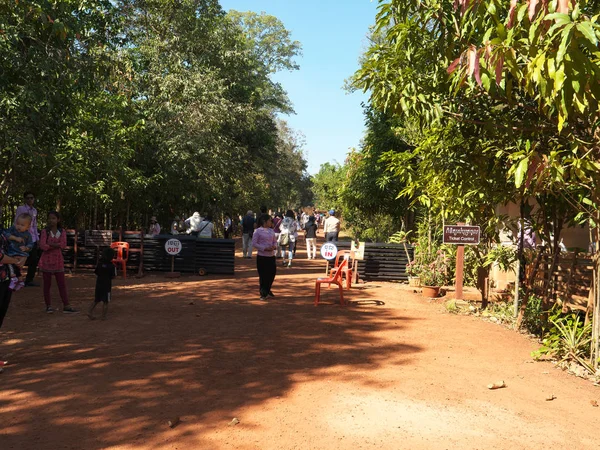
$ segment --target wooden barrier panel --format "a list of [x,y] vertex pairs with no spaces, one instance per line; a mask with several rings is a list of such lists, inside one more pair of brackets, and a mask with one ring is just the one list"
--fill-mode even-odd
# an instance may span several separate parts
[[[406,266],[408,261],[403,244],[375,243],[366,243],[364,259],[358,261],[358,270],[361,278],[368,281],[407,281]],[[350,250],[351,246],[351,241],[339,241],[335,243],[339,250]],[[414,247],[407,246],[412,259],[414,253]]]
[[[128,270],[137,271],[142,267],[144,271],[170,272],[171,268],[171,257],[165,252],[164,245],[167,240],[175,237],[182,242],[182,252],[175,257],[175,270],[184,273],[198,273],[203,268],[203,273],[234,274],[235,260],[235,244],[233,239],[203,239],[188,235],[181,235],[173,236],[169,234],[155,236],[143,235],[141,231],[112,231],[112,242],[122,241],[130,244],[130,251],[127,266]],[[100,253],[105,246],[98,245],[90,246],[85,245],[86,231],[67,230],[67,247],[63,252],[66,267],[71,270],[79,268],[92,269],[96,266]]]

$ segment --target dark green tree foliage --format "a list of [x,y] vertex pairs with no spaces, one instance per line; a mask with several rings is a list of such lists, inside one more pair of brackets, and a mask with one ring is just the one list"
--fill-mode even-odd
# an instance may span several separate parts
[[397,196],[404,186],[399,179],[391,173],[387,164],[382,158],[388,153],[401,154],[409,150],[410,146],[398,131],[399,122],[388,113],[378,111],[370,107],[365,107],[365,115],[366,133],[360,149],[351,151],[346,161],[346,174],[341,192],[341,196],[344,202],[344,218],[353,235],[362,240],[387,241],[390,235],[404,226],[409,226],[412,220],[408,199]]
[[[283,136],[275,114],[293,111],[284,90],[269,78],[274,71],[298,68],[293,59],[301,49],[275,17],[250,13],[224,13],[217,0],[133,0],[3,1],[0,7],[0,157],[2,164],[2,206],[15,202],[25,187],[39,191],[43,208],[61,207],[72,225],[86,226],[107,216],[107,225],[141,225],[148,214],[158,214],[164,223],[174,215],[200,210],[217,214],[225,210],[233,212],[257,207],[257,203],[296,203],[308,187],[301,145],[294,143],[290,151],[291,129]],[[287,187],[286,199],[269,185]],[[281,163],[286,170],[275,170]]]

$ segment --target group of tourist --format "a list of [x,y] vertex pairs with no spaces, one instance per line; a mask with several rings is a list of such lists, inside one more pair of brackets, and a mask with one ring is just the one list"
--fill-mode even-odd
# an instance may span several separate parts
[[[45,227],[39,231],[38,226],[38,216],[33,192],[27,191],[24,195],[24,204],[18,207],[13,225],[0,233],[0,324],[1,328],[14,292],[26,287],[39,286],[33,281],[38,268],[42,274],[43,296],[46,313],[55,313],[51,298],[52,279],[56,280],[64,314],[72,314],[80,312],[70,305],[62,251],[67,247],[66,232],[62,227],[60,214],[56,211],[48,211]],[[317,249],[316,241],[319,228],[322,222],[326,241],[337,241],[340,228],[340,222],[334,210],[330,210],[327,219],[323,220],[322,216],[314,210],[310,214],[305,211],[277,213],[272,216],[262,207],[257,217],[250,209],[239,221],[242,231],[242,254],[244,258],[252,258],[253,248],[257,251],[257,266],[261,301],[275,296],[271,290],[276,274],[276,260],[280,258],[284,267],[291,267],[296,253],[299,234],[304,232],[308,259],[316,259]],[[93,311],[98,303],[103,302],[102,319],[106,318],[111,289],[111,281],[116,275],[116,268],[113,263],[114,253],[111,248],[105,248],[100,257],[95,272],[97,276],[94,299],[88,310],[89,319],[94,319]],[[215,227],[211,216],[194,212],[190,217],[182,221],[176,216],[169,230],[171,234],[187,233],[200,238],[215,238]],[[223,233],[226,239],[232,236],[234,223],[231,214],[224,214]],[[155,216],[151,216],[148,231],[153,236],[160,234],[162,230]],[[27,273],[23,276],[21,269],[27,264]],[[0,369],[5,364],[0,360]]]
[[[65,274],[63,251],[67,246],[66,233],[62,227],[60,214],[56,211],[49,211],[46,218],[46,226],[40,231],[38,227],[38,213],[35,207],[35,195],[28,190],[24,195],[24,204],[18,207],[13,225],[0,233],[0,328],[1,328],[14,292],[23,288],[39,286],[33,281],[38,267],[42,274],[43,296],[46,313],[55,313],[51,299],[52,279],[56,280],[60,297],[63,304],[62,312],[66,314],[75,314],[80,312],[70,305]],[[101,257],[95,272],[97,276],[95,296],[88,312],[89,319],[94,319],[93,312],[95,306],[100,302],[104,303],[102,318],[106,318],[110,299],[111,281],[116,274],[116,268],[113,263],[114,253],[111,248],[106,248]],[[28,270],[23,280],[21,270],[26,263]],[[0,370],[6,362],[0,361]]]
[[[304,231],[308,259],[316,259],[318,224],[314,214],[308,214],[304,211],[297,214],[290,210],[283,214],[279,212],[271,216],[265,207],[261,207],[261,212],[256,219],[252,210],[247,211],[246,215],[241,219],[242,233],[242,256],[251,260],[253,248],[257,250],[256,262],[259,279],[259,285],[260,299],[265,301],[274,295],[271,289],[276,275],[277,259],[281,258],[283,267],[292,267],[292,261],[296,252],[299,234]],[[325,237],[327,241],[337,241],[340,229],[340,221],[335,216],[335,210],[329,210],[329,216],[325,221]]]

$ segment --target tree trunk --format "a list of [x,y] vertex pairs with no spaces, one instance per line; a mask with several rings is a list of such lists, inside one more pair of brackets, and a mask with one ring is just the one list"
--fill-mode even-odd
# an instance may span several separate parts
[[[593,260],[594,261],[593,280],[592,286],[594,298],[593,315],[593,323],[591,351],[592,364],[597,373],[599,368],[600,350],[600,254],[599,250],[600,238],[600,230],[597,225],[594,231],[595,236]],[[600,212],[596,212],[596,224],[599,224],[600,216]]]

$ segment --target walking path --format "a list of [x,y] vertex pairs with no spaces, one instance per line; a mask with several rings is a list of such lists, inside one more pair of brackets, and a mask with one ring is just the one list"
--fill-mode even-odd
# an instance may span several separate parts
[[[347,295],[352,304],[346,308],[332,304],[337,291],[325,289],[321,307],[313,307],[314,279],[323,273],[323,262],[296,259],[292,269],[280,269],[273,289],[277,297],[268,303],[259,301],[255,261],[237,258],[236,277],[187,277],[169,281],[159,274],[140,279],[117,280],[108,321],[89,322],[85,316],[47,315],[42,312],[41,288],[29,288],[16,294],[0,338],[0,353],[11,363],[0,377],[0,439],[2,450],[83,449],[536,449],[545,448],[596,449],[600,410],[591,406],[590,400],[600,401],[600,389],[586,381],[564,374],[549,363],[531,363],[530,353],[537,346],[514,332],[474,318],[446,314],[440,304],[430,303],[400,285],[370,283],[356,287]],[[73,306],[84,307],[93,295],[94,275],[78,274],[68,279]],[[508,387],[490,392],[485,385],[503,379]],[[172,430],[167,423],[178,416],[182,422]],[[544,400],[550,393],[557,397],[553,402]],[[238,425],[227,425],[236,417]]]

